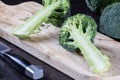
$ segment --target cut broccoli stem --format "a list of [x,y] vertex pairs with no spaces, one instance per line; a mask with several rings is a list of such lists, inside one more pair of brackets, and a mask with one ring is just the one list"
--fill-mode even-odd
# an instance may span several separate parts
[[48,7],[43,7],[43,9],[42,10],[38,10],[34,15],[27,20],[25,21],[27,22],[25,22],[14,30],[12,33],[14,35],[21,39],[24,39],[28,37],[28,35],[29,35],[34,32],[35,29],[38,28],[38,24],[39,25],[49,17],[54,9],[55,9],[61,4],[59,0],[58,1],[52,4]]
[[[76,15],[71,17],[66,20],[65,22],[62,26],[59,39],[60,44],[66,49],[69,50],[69,49],[71,50],[75,50],[76,48],[80,50],[83,55],[88,63],[91,69],[94,73],[101,73],[108,70],[109,69],[111,64],[110,65],[109,58],[101,53],[95,46],[92,42],[94,38],[94,37],[96,34],[97,25],[96,24],[93,18],[84,14],[78,14]],[[68,39],[71,37],[71,40]],[[91,40],[92,38],[92,41]],[[70,44],[71,43],[73,44]]]
[[79,32],[78,29],[73,26],[70,26],[68,30],[69,30],[72,37],[75,42],[80,50],[81,50],[81,52],[87,61],[90,66],[91,70],[96,73],[101,73],[108,70],[111,64],[110,65],[109,58],[107,56],[103,55],[102,54],[92,43],[92,42],[85,37],[85,33],[84,35],[83,32]]

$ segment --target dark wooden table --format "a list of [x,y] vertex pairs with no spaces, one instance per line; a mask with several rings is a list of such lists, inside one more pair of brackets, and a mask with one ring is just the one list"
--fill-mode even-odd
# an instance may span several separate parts
[[[40,65],[42,65],[44,69],[44,78],[40,79],[41,80],[74,80],[68,76],[57,70],[45,63],[41,61],[30,55],[26,52],[20,49],[14,45],[8,42],[1,38],[0,37],[0,41],[4,42],[6,44],[13,49],[13,51],[12,49],[13,54],[17,54],[21,56],[26,59],[33,64]],[[31,80],[31,79],[15,70],[10,64],[9,66],[9,62],[8,64],[4,59],[0,58],[0,80]],[[90,8],[87,8],[85,1],[86,0],[71,0],[71,9],[72,15],[74,15],[80,12],[80,13],[84,13],[88,15],[91,15],[95,19],[98,24],[99,21],[99,15],[96,14],[91,12],[89,9]],[[16,5],[23,2],[28,1],[30,1],[30,0],[3,0],[1,0],[7,4],[12,5]],[[34,1],[40,3],[41,3],[41,0],[31,0],[32,1]]]
[[[4,43],[10,47],[12,48],[12,52],[13,54],[17,54],[21,56],[27,60],[31,63],[37,65],[41,65],[43,67],[44,71],[44,78],[40,79],[41,80],[74,80],[61,72],[57,70],[45,63],[41,61],[30,55],[26,52],[22,50],[14,45],[1,38],[0,37],[0,41]],[[20,73],[15,69],[7,62],[2,58],[0,56],[0,80],[31,80],[31,79],[21,73]]]

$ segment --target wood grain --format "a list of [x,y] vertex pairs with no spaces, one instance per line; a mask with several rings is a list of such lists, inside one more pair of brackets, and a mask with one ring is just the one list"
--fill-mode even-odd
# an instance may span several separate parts
[[33,2],[27,2],[12,6],[8,5],[5,4],[0,1],[0,37],[1,37],[12,43],[17,46],[26,51],[30,54],[41,60],[57,69],[71,77],[75,79],[76,80],[120,80],[120,50],[120,43],[110,38],[99,33],[97,33],[95,40],[95,44],[102,52],[103,54],[108,55],[112,64],[112,65],[109,71],[100,75],[93,74],[90,70],[84,58],[79,54],[75,52],[70,52],[64,49],[59,45],[58,38],[60,29],[52,25],[48,25],[45,27],[41,28],[41,32],[40,33],[31,35],[30,38],[29,38],[25,40],[21,40],[11,34],[12,30],[20,24],[23,23],[26,18],[30,17],[33,13],[39,9],[43,8],[42,7],[40,4]]

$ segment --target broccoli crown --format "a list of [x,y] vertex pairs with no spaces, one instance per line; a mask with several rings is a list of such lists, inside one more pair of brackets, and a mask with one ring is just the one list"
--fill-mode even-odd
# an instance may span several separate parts
[[117,2],[120,2],[120,0],[86,0],[87,5],[90,9],[90,10],[94,12],[99,11],[103,12],[101,11],[103,11],[106,6],[107,8],[107,6]]
[[105,9],[102,14],[100,18],[100,24],[98,25],[100,25],[98,29],[99,31],[105,34],[110,37],[118,39],[120,39],[120,1],[119,3],[115,3],[111,5],[110,5],[107,7]]
[[70,1],[68,0],[42,0],[42,5],[43,3],[44,7],[48,7],[50,5],[54,4],[55,2],[59,2],[60,4],[52,13],[47,19],[47,22],[49,22],[56,26],[61,26],[63,22],[66,18],[70,16]]
[[59,38],[60,45],[62,45],[65,49],[73,51],[71,50],[73,50],[78,48],[75,43],[71,35],[70,34],[69,27],[73,26],[74,27],[78,29],[80,33],[83,33],[81,34],[85,35],[85,37],[89,40],[93,41],[94,37],[95,37],[96,31],[97,26],[93,18],[84,14],[78,14],[74,16],[67,19],[62,26]]

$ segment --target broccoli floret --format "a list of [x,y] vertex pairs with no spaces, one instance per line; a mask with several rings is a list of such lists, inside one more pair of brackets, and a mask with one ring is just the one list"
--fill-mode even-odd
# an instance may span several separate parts
[[89,16],[82,14],[78,14],[76,15],[71,17],[67,19],[63,25],[62,25],[59,37],[59,41],[61,46],[68,50],[73,50],[77,48],[80,49],[81,52],[87,61],[92,71],[96,73],[102,73],[103,71],[107,71],[109,68],[110,67],[110,63],[107,56],[102,55],[102,54],[94,45],[91,41],[92,38],[92,41],[95,36],[96,32],[96,30],[97,26],[93,18]]
[[[70,5],[69,0],[65,0],[63,1],[61,0],[61,4],[56,8],[48,18],[47,22],[54,24],[54,25],[59,27],[60,26],[61,26],[65,19],[70,16]],[[48,6],[55,2],[58,0],[42,0],[42,2],[45,8],[46,7],[50,7]]]
[[37,11],[33,16],[28,19],[22,24],[15,29],[12,33],[14,35],[18,37],[19,38],[24,39],[28,37],[28,36],[34,32],[34,30],[38,28],[38,25],[41,25],[42,22],[46,22],[49,23],[47,22],[54,24],[56,26],[61,26],[61,25],[65,18],[66,19],[69,15],[70,17],[70,4],[69,0],[44,0],[42,1],[43,3],[43,7],[42,9]]
[[99,25],[100,25],[98,29],[98,30],[108,36],[113,38],[120,39],[120,1],[119,3],[115,3],[111,5],[110,5],[107,7],[105,9],[102,14],[100,18],[100,22]]
[[106,6],[107,8],[107,6],[117,2],[120,2],[120,0],[86,0],[87,5],[90,9],[90,10],[94,12],[101,11],[102,12],[103,11]]
[[87,5],[90,9],[91,11],[95,12],[98,7],[98,5],[101,0],[85,0]]
[[[77,18],[78,17],[78,19],[80,19],[83,26],[81,26],[83,30],[84,33],[85,31],[86,37],[88,37],[91,41],[92,43],[94,40],[94,39],[96,32],[96,26],[97,26],[93,19],[89,16],[84,15],[84,13],[81,17],[80,15],[82,14],[78,14],[77,16],[74,16],[74,18],[72,17],[68,19],[70,20],[68,21],[72,21],[71,19],[73,18],[73,21],[75,17]],[[75,46],[74,41],[69,32],[61,30],[62,31],[60,35],[60,44],[66,49],[71,51],[76,49],[79,47],[76,47],[76,44]],[[79,24],[77,20],[73,22],[75,23],[76,22],[76,24],[80,25]],[[65,23],[66,24],[65,22],[63,25],[63,27]],[[90,27],[93,26],[95,27]],[[84,17],[85,16],[87,17]],[[88,21],[90,22],[87,22]]]

